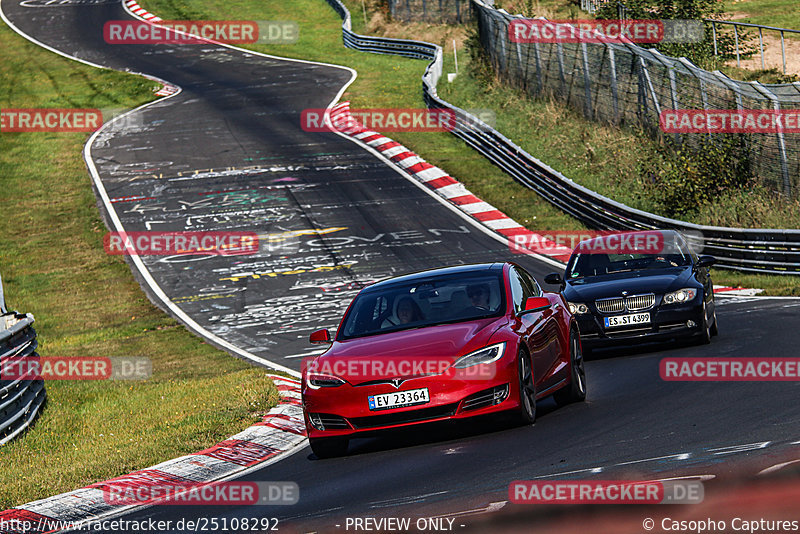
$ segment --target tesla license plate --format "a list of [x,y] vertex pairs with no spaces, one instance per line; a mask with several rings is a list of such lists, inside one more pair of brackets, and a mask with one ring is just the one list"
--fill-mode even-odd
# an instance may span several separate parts
[[606,328],[611,327],[645,324],[650,323],[650,313],[640,313],[638,314],[633,314],[617,316],[605,317],[604,322]]
[[369,396],[368,399],[370,410],[380,410],[404,407],[430,402],[429,390],[426,388]]

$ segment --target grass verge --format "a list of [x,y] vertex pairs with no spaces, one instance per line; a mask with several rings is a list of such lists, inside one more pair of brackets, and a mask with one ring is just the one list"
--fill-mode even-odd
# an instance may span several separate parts
[[[277,390],[262,372],[205,344],[147,301],[122,258],[105,254],[102,243],[106,229],[101,221],[82,156],[86,133],[0,133],[0,168],[3,216],[0,220],[0,263],[8,308],[34,313],[42,356],[74,357],[137,356],[151,358],[154,374],[150,380],[133,382],[91,381],[47,381],[48,404],[33,428],[18,439],[0,448],[0,509],[63,492],[208,447],[252,424],[278,400]],[[95,69],[53,54],[20,37],[4,24],[0,24],[0,108],[131,108],[153,99],[153,83],[135,76]]]

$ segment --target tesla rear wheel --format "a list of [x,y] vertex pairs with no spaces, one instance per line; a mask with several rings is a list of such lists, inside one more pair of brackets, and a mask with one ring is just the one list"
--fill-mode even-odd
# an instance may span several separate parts
[[536,399],[534,379],[529,356],[522,350],[518,357],[518,373],[520,404],[518,420],[522,424],[527,425],[534,424],[536,417]]
[[556,402],[560,405],[565,405],[571,403],[584,401],[586,397],[586,383],[583,353],[579,337],[573,329],[570,334],[570,360],[571,376],[570,384],[555,392],[553,396]]
[[335,457],[344,455],[347,451],[349,443],[349,440],[345,438],[310,438],[309,440],[310,446],[314,454],[320,459]]

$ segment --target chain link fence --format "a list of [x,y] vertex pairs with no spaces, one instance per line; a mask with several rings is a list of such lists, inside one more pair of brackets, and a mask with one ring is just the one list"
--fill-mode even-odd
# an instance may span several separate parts
[[[679,109],[720,110],[784,110],[800,108],[800,84],[765,84],[732,80],[719,71],[711,72],[701,69],[684,58],[674,58],[663,55],[654,49],[646,49],[631,43],[527,43],[513,42],[509,37],[509,22],[520,17],[494,8],[480,0],[473,0],[481,44],[499,76],[538,97],[549,96],[562,101],[583,113],[585,117],[615,125],[640,125],[654,136],[666,135],[659,130],[659,117],[662,110]],[[788,132],[746,134],[745,143],[753,172],[760,184],[789,198],[799,198],[800,159],[800,134]],[[680,144],[699,147],[714,134],[708,133],[672,134]]]
[[422,22],[456,24],[462,24],[473,20],[470,0],[387,0],[391,15],[393,19],[405,22]]

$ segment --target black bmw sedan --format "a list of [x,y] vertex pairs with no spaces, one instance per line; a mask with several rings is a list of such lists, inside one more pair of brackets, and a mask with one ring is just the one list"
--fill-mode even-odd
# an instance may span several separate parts
[[[680,233],[672,230],[656,231],[661,240],[658,249],[612,250],[599,241],[608,237],[598,237],[581,242],[572,253],[564,274],[552,273],[544,279],[548,284],[559,284],[572,312],[577,317],[583,349],[588,349],[613,345],[691,337],[702,343],[708,343],[717,332],[713,287],[708,268],[716,262],[713,256],[696,256]],[[625,238],[652,237],[653,231],[625,233]]]

